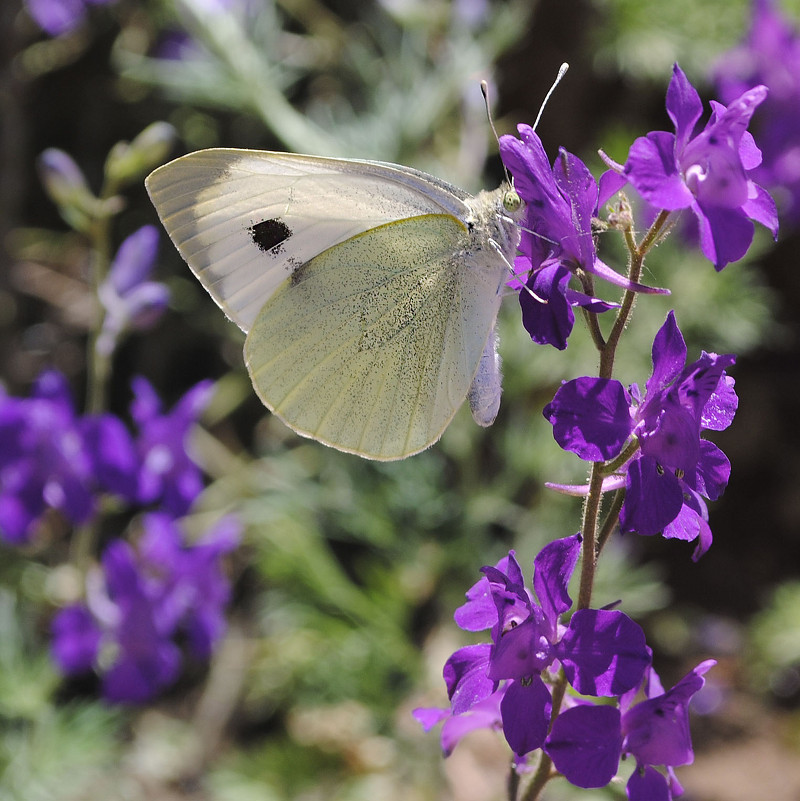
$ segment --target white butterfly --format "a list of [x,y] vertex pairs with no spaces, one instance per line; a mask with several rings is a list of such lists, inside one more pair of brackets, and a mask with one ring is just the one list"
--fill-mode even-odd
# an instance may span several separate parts
[[420,171],[386,163],[231,149],[209,149],[183,156],[152,172],[145,184],[166,230],[196,276],[226,314],[246,332],[245,359],[253,385],[265,405],[298,433],[344,451],[379,460],[397,460],[419,452],[437,441],[466,397],[476,421],[485,427],[494,421],[500,402],[500,368],[494,328],[504,282],[519,243],[520,198],[508,186],[474,196]]

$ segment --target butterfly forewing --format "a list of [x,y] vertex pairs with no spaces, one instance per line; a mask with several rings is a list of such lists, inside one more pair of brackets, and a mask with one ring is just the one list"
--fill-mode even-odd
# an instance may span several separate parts
[[249,332],[244,351],[252,380],[263,402],[299,433],[363,456],[384,460],[399,459],[422,450],[437,440],[464,400],[499,308],[498,270],[465,270],[463,255],[470,242],[466,227],[450,215],[427,215],[380,226],[325,251],[298,270],[267,302]]
[[382,224],[422,214],[451,214],[461,220],[467,212],[466,193],[424,173],[387,164],[233,149],[211,149],[186,155],[154,171],[147,179],[147,189],[169,235],[194,272],[218,304],[246,332],[270,296],[297,269],[325,249]]

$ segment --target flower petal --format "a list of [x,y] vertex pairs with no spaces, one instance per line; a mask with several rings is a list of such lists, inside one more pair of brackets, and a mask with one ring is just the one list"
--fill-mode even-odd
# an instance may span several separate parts
[[675,158],[675,136],[667,132],[655,131],[636,139],[632,145],[625,166],[625,174],[630,182],[648,203],[659,209],[675,210],[690,207],[694,200],[693,195],[685,183]]
[[671,795],[666,777],[650,766],[646,766],[643,770],[636,769],[629,778],[626,788],[629,801],[671,801]]
[[665,389],[676,380],[686,365],[687,349],[684,339],[676,321],[674,311],[668,313],[666,320],[657,333],[652,346],[652,357],[653,371],[646,384],[646,396],[650,396],[657,391]]
[[699,228],[701,249],[703,253],[714,265],[718,271],[722,269],[729,263],[737,261],[745,255],[753,239],[754,225],[741,209],[734,209],[705,205],[695,201],[692,207],[698,222]]
[[631,463],[628,469],[626,495],[620,515],[620,530],[624,533],[634,532],[643,535],[654,535],[660,533],[680,512],[683,505],[683,495],[679,481],[674,474],[659,467],[655,459],[649,456],[643,455]]
[[678,152],[682,151],[691,137],[697,122],[702,114],[702,102],[699,95],[676,62],[673,66],[673,75],[667,91],[666,102],[667,111],[675,126]]
[[545,546],[534,559],[534,569],[533,586],[546,620],[551,624],[553,637],[555,633],[558,616],[572,607],[572,601],[568,593],[568,585],[579,556],[582,538],[580,533],[572,536],[554,541]]
[[640,684],[645,668],[651,663],[642,628],[625,614],[615,610],[595,610],[583,609],[575,612],[563,637],[557,648],[557,655],[572,686],[582,694],[597,696],[617,696]]
[[622,745],[619,710],[610,706],[579,705],[566,710],[558,716],[543,748],[553,761],[554,766],[571,783],[582,788],[598,788],[608,784],[617,771]]
[[444,666],[443,673],[453,713],[457,715],[463,713],[495,691],[497,684],[486,676],[491,648],[488,642],[464,647],[453,653]]
[[717,431],[721,431],[727,428],[732,422],[738,407],[738,399],[734,390],[735,380],[730,376],[723,374],[714,391],[709,398],[703,408],[701,416],[701,428]]
[[574,326],[574,315],[570,303],[566,300],[565,291],[571,274],[567,268],[557,263],[552,263],[533,272],[527,286],[534,293],[535,297],[523,288],[519,293],[519,301],[522,313],[523,326],[536,344],[549,344],[563,351],[567,345],[567,340]]
[[760,186],[750,181],[748,185],[748,197],[741,209],[746,216],[765,226],[772,234],[774,239],[777,239],[779,224],[777,209],[775,202],[771,195]]
[[563,383],[552,400],[544,409],[543,413],[553,426],[553,435],[561,448],[574,453],[586,461],[605,461],[618,455],[634,427],[630,412],[630,398],[622,384],[616,380],[586,377],[582,377]]
[[516,754],[521,756],[541,747],[545,740],[550,719],[552,700],[549,691],[538,676],[534,676],[529,683],[514,681],[509,684],[500,705],[504,734],[508,743]]

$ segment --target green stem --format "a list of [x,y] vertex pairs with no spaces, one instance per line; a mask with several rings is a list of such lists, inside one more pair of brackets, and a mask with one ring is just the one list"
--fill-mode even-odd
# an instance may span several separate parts
[[552,764],[552,760],[543,750],[541,753],[541,760],[536,772],[521,801],[536,801],[547,783],[553,777]]
[[[107,408],[107,394],[111,371],[111,356],[98,351],[97,344],[104,322],[105,314],[102,304],[99,300],[99,289],[107,275],[111,260],[111,222],[113,218],[109,213],[102,211],[94,219],[88,233],[92,255],[91,262],[90,279],[99,312],[87,343],[87,388],[85,410],[87,414],[99,414]],[[101,206],[116,194],[117,187],[112,181],[106,180],[100,195]]]
[[624,489],[620,489],[614,495],[613,501],[603,522],[597,541],[597,554],[601,552],[617,524],[622,505],[624,501],[625,495]]
[[602,462],[597,462],[592,465],[589,484],[589,490],[584,507],[581,533],[583,538],[582,545],[582,562],[579,594],[576,609],[588,609],[590,605],[596,568],[598,550],[597,545],[597,529],[602,497],[602,485],[604,474]]
[[507,797],[508,801],[516,801],[520,783],[520,776],[516,769],[514,764],[512,762],[509,772],[507,783]]
[[[666,224],[669,215],[668,211],[661,211],[639,244],[636,243],[631,230],[626,228],[624,234],[629,251],[628,280],[639,283],[645,256],[658,240]],[[637,293],[631,290],[626,290],[623,297],[622,303],[611,331],[604,346],[600,351],[600,378],[612,378],[615,355],[620,337],[629,321],[636,298]]]

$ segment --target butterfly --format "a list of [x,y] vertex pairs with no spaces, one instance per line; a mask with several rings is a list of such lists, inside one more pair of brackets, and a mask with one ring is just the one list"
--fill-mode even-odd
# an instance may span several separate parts
[[153,171],[146,179],[147,190],[167,233],[197,278],[230,319],[247,334],[243,353],[252,384],[264,404],[298,434],[371,460],[398,460],[419,452],[436,442],[466,398],[479,425],[489,426],[499,410],[501,379],[495,324],[507,275],[517,251],[522,201],[509,185],[473,196],[437,178],[411,168],[374,161],[339,159],[252,150],[214,148],[187,154]]

